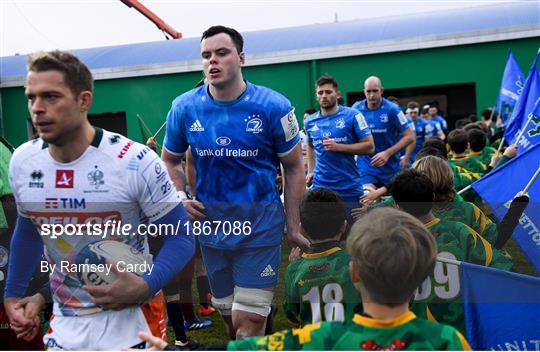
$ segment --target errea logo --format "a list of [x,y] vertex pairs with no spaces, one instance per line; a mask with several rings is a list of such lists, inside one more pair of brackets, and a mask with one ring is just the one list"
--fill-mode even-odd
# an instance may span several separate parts
[[204,130],[204,128],[198,119],[191,125],[191,127],[189,129],[190,132],[203,132]]

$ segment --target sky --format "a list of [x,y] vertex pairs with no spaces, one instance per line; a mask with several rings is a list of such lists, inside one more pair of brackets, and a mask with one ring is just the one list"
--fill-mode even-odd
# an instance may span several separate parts
[[[119,0],[0,0],[0,56],[8,56],[55,49],[67,50],[165,40],[164,34],[151,22],[133,8],[129,8]],[[358,0],[315,1],[311,0],[221,1],[141,0],[139,1],[186,38],[191,37],[199,37],[204,30],[213,25],[220,24],[233,27],[241,32],[348,20],[410,14],[486,5],[510,1],[479,0],[473,1],[456,0],[448,1],[418,0],[414,1],[408,0],[376,1]]]

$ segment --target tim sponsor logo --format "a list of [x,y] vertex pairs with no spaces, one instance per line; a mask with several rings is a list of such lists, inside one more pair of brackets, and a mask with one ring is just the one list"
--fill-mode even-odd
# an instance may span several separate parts
[[80,199],[74,198],[45,198],[45,209],[56,209],[60,208],[67,209],[85,209],[86,207],[85,198]]

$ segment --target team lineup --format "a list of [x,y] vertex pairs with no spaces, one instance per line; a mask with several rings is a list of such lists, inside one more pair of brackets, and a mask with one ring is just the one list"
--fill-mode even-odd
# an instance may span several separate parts
[[[462,302],[457,260],[507,272],[513,268],[512,258],[505,248],[529,200],[526,192],[516,194],[503,221],[495,222],[491,211],[474,190],[459,191],[518,155],[516,144],[499,150],[499,127],[489,111],[478,121],[466,121],[452,132],[435,103],[423,106],[412,100],[404,108],[384,96],[383,82],[376,76],[366,77],[363,83],[365,98],[348,107],[343,105],[338,81],[326,73],[316,80],[314,93],[320,109],[305,112],[301,129],[292,103],[283,94],[243,79],[245,57],[243,36],[233,28],[213,25],[202,34],[200,45],[204,83],[174,99],[168,112],[161,156],[157,154],[153,137],[144,145],[90,124],[87,117],[94,98],[92,73],[76,56],[64,51],[40,52],[29,57],[25,93],[37,137],[16,148],[9,163],[9,193],[13,194],[8,270],[0,319],[11,324],[5,336],[7,348],[27,350],[105,350],[136,349],[169,350],[470,350],[466,337],[468,327]],[[192,313],[191,279],[196,276],[202,312],[221,314],[229,341],[218,345],[189,339],[185,330],[206,328],[211,324]],[[291,328],[275,333],[272,327],[280,281],[284,281],[282,310]],[[43,334],[39,318],[48,303],[52,303],[52,315]],[[280,273],[283,243],[290,248],[287,268]]]

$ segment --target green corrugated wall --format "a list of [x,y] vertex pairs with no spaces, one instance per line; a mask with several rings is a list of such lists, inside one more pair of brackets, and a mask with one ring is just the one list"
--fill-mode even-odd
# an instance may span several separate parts
[[[338,80],[344,97],[350,92],[362,91],[363,80],[370,75],[377,75],[381,78],[386,89],[429,86],[472,82],[476,83],[477,115],[485,108],[494,104],[505,63],[508,49],[512,50],[526,75],[540,44],[540,37],[478,44],[341,58],[249,67],[244,69],[244,77],[252,82],[270,87],[286,95],[297,109],[297,117],[301,119],[304,109],[314,105],[314,92],[313,83],[318,76],[328,72]],[[151,130],[156,131],[164,120],[172,100],[178,95],[192,88],[201,78],[201,72],[96,81],[95,95],[94,103],[90,113],[97,114],[102,113],[125,112],[127,117],[128,137],[141,141],[136,115],[140,113]],[[4,136],[16,146],[26,140],[26,120],[29,116],[22,87],[1,89]]]

